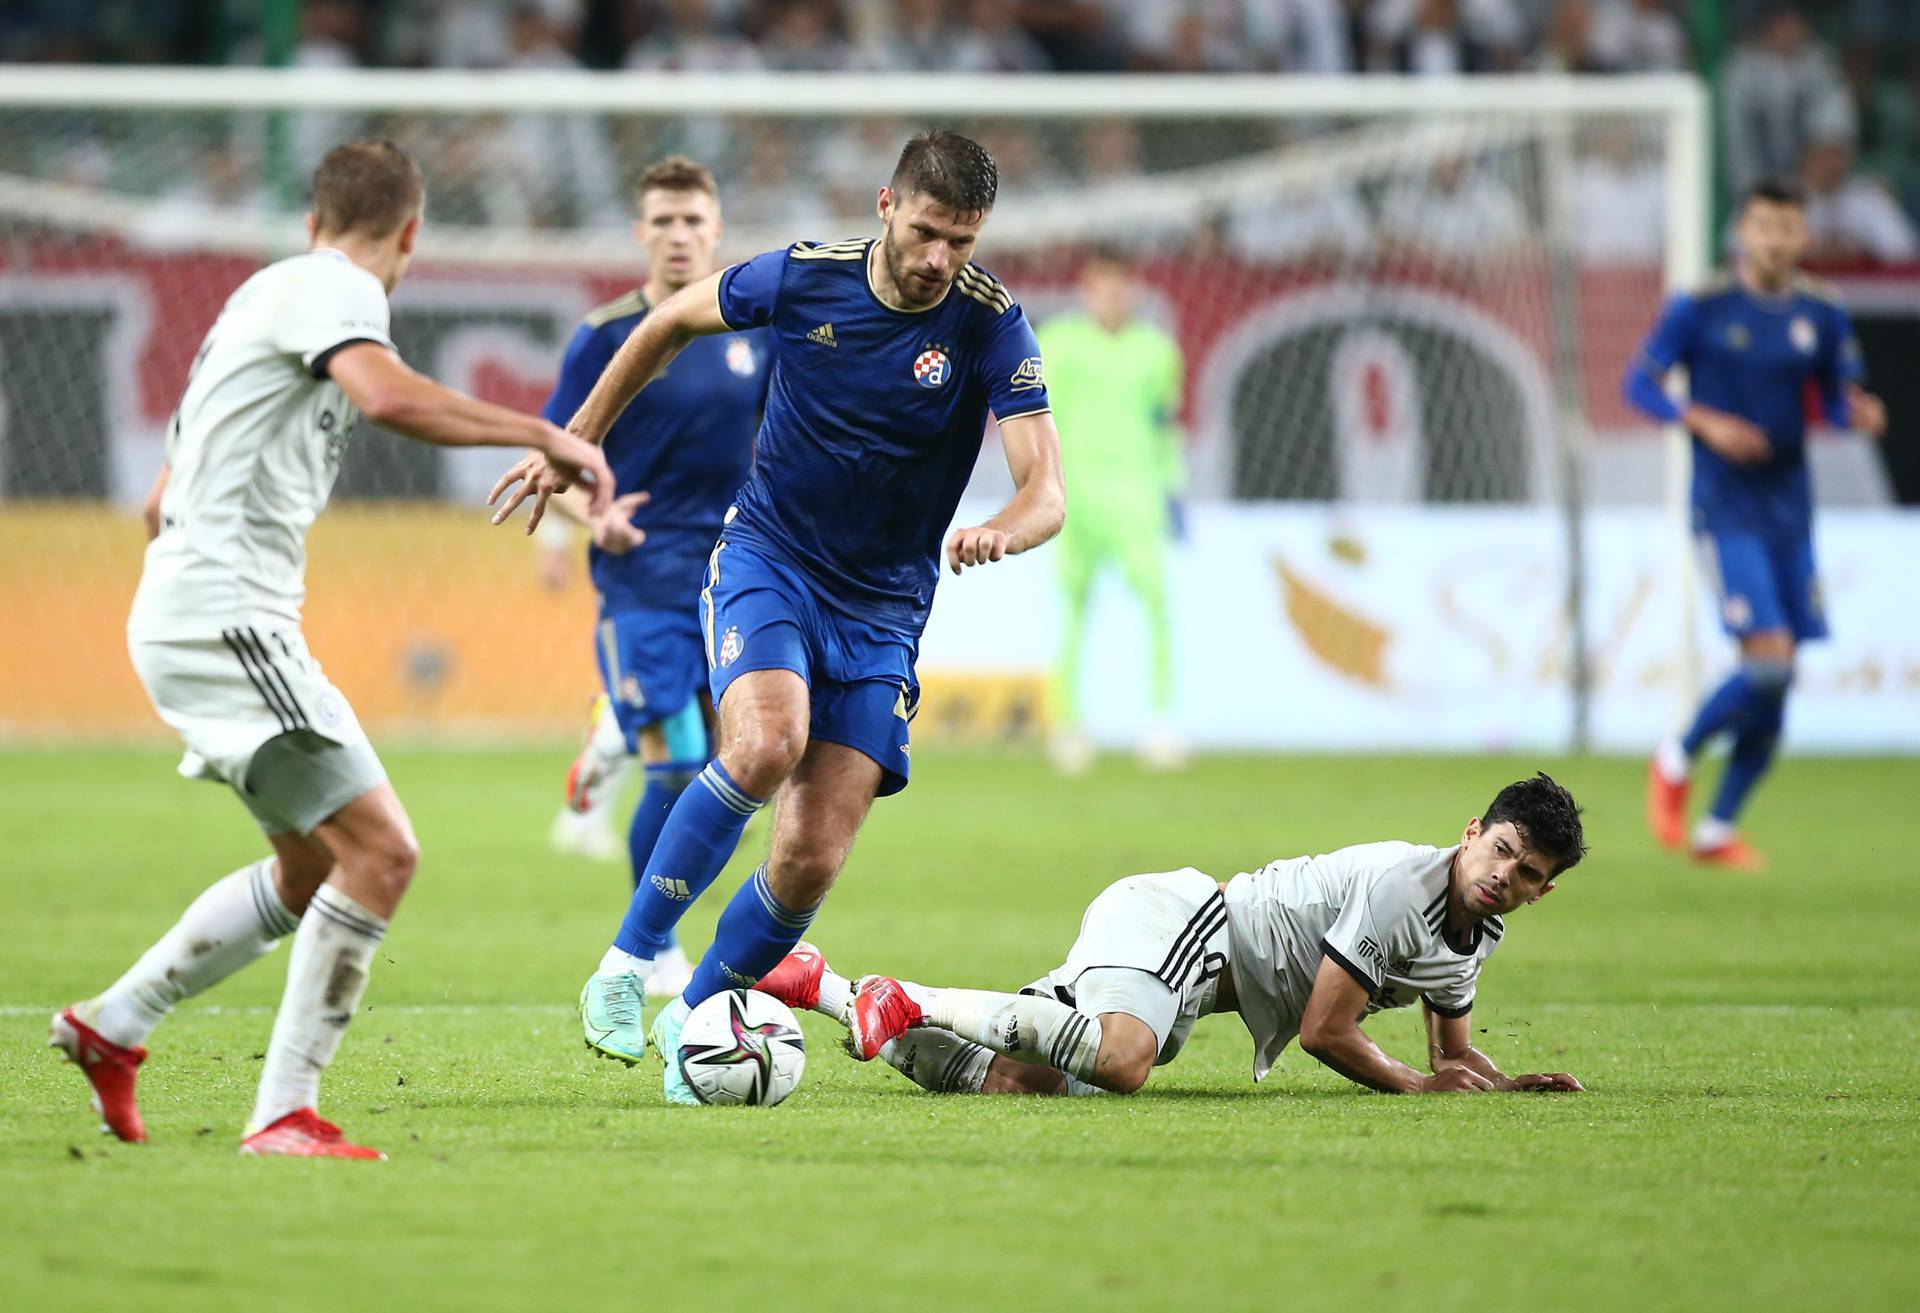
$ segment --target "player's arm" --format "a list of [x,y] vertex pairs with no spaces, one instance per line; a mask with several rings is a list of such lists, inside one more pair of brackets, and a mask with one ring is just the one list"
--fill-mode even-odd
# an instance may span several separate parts
[[1465,1068],[1487,1080],[1494,1089],[1508,1091],[1553,1091],[1580,1092],[1584,1087],[1568,1073],[1544,1073],[1509,1077],[1500,1071],[1490,1058],[1472,1045],[1470,1011],[1452,1014],[1435,1008],[1430,1001],[1423,1000],[1429,1052],[1429,1064],[1436,1075],[1450,1068]]
[[1744,463],[1768,460],[1772,449],[1763,431],[1745,418],[1695,402],[1678,403],[1665,391],[1667,373],[1690,358],[1696,311],[1691,296],[1674,296],[1629,365],[1622,382],[1622,394],[1638,410],[1662,424],[1680,424],[1728,460]]
[[1864,367],[1857,338],[1844,311],[1835,309],[1836,332],[1828,335],[1830,341],[1818,378],[1823,416],[1833,427],[1853,430],[1877,438],[1884,434],[1887,424],[1887,414],[1883,401],[1860,385]]
[[[719,305],[722,271],[682,288],[646,315],[609,362],[567,425],[567,431],[590,443],[599,444],[634,397],[695,337],[731,331]],[[507,495],[492,519],[495,524],[503,523],[524,500],[535,498],[526,532],[535,529],[551,497],[563,487],[538,451],[519,462],[498,480],[488,499],[490,505]]]
[[590,486],[589,505],[603,509],[611,500],[612,479],[600,449],[544,420],[480,400],[443,385],[411,369],[385,343],[359,340],[334,351],[326,360],[326,372],[368,420],[415,440],[446,446],[531,447],[550,463],[564,485],[577,479]]
[[170,466],[164,461],[142,504],[142,516],[149,541],[158,536],[161,526],[161,503],[169,480]]
[[983,525],[954,530],[946,545],[947,561],[954,572],[1038,547],[1058,534],[1065,520],[1065,493],[1059,437],[1050,410],[1016,416],[1000,422],[1001,440],[1016,491],[1006,506]]
[[1322,958],[1303,1018],[1299,1036],[1301,1047],[1325,1065],[1354,1082],[1383,1093],[1476,1092],[1495,1088],[1489,1079],[1466,1066],[1451,1066],[1430,1076],[1385,1054],[1359,1025],[1371,996],[1371,986],[1357,967],[1327,954]]

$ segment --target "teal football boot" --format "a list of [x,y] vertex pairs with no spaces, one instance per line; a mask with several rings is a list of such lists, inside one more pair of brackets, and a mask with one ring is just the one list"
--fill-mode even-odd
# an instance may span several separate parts
[[685,1078],[679,1059],[680,1036],[690,1009],[683,999],[677,998],[657,1014],[651,1033],[652,1042],[664,1065],[663,1098],[667,1104],[697,1106],[700,1102]]
[[597,1053],[632,1066],[644,1058],[647,1034],[644,1023],[644,982],[634,972],[611,972],[594,974],[583,987],[579,1003],[584,1042]]

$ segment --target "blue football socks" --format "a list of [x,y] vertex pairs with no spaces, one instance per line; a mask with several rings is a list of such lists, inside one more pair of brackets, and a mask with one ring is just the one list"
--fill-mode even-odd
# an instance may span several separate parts
[[659,955],[684,911],[711,885],[731,856],[750,817],[765,803],[737,787],[717,758],[701,771],[693,784],[684,790],[669,812],[613,945],[637,957],[651,959]]
[[774,968],[801,939],[818,909],[795,910],[785,906],[771,893],[764,862],[735,894],[719,918],[711,946],[698,965],[682,999],[692,1007],[718,992],[749,987]]

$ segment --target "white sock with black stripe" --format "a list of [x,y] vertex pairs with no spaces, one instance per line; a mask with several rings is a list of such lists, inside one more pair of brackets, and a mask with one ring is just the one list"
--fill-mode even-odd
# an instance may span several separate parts
[[299,920],[283,903],[273,879],[275,859],[270,856],[226,876],[205,890],[186,910],[181,918],[117,981],[94,1001],[98,1014],[89,1024],[110,1042],[129,1047],[141,1044],[176,1004],[213,986],[271,950],[280,939],[293,931]]
[[248,1127],[248,1135],[302,1107],[317,1107],[319,1078],[334,1056],[364,992],[373,955],[389,924],[330,883],[315,893],[294,937],[286,988],[269,1043],[254,1112]]
[[1099,1020],[1055,1000],[1039,996],[945,988],[933,993],[923,1006],[928,1022],[1010,1057],[1056,1068],[1084,1081],[1093,1079],[1102,1036]]
[[966,1040],[951,1032],[934,1027],[916,1027],[882,1046],[878,1056],[926,1090],[936,1093],[980,1093],[994,1054],[983,1045]]

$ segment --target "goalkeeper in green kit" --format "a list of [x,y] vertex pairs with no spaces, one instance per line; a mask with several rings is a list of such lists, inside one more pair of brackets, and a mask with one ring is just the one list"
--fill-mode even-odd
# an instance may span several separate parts
[[1084,312],[1058,314],[1037,330],[1062,447],[1069,511],[1057,546],[1067,607],[1066,629],[1053,689],[1053,760],[1063,770],[1075,774],[1091,765],[1092,749],[1083,726],[1082,661],[1091,589],[1103,565],[1115,565],[1147,614],[1152,724],[1138,748],[1146,765],[1169,769],[1184,764],[1186,751],[1168,721],[1173,693],[1172,650],[1166,559],[1185,476],[1178,417],[1185,365],[1173,338],[1137,314],[1138,286],[1131,258],[1118,250],[1101,248],[1091,251],[1080,275]]

